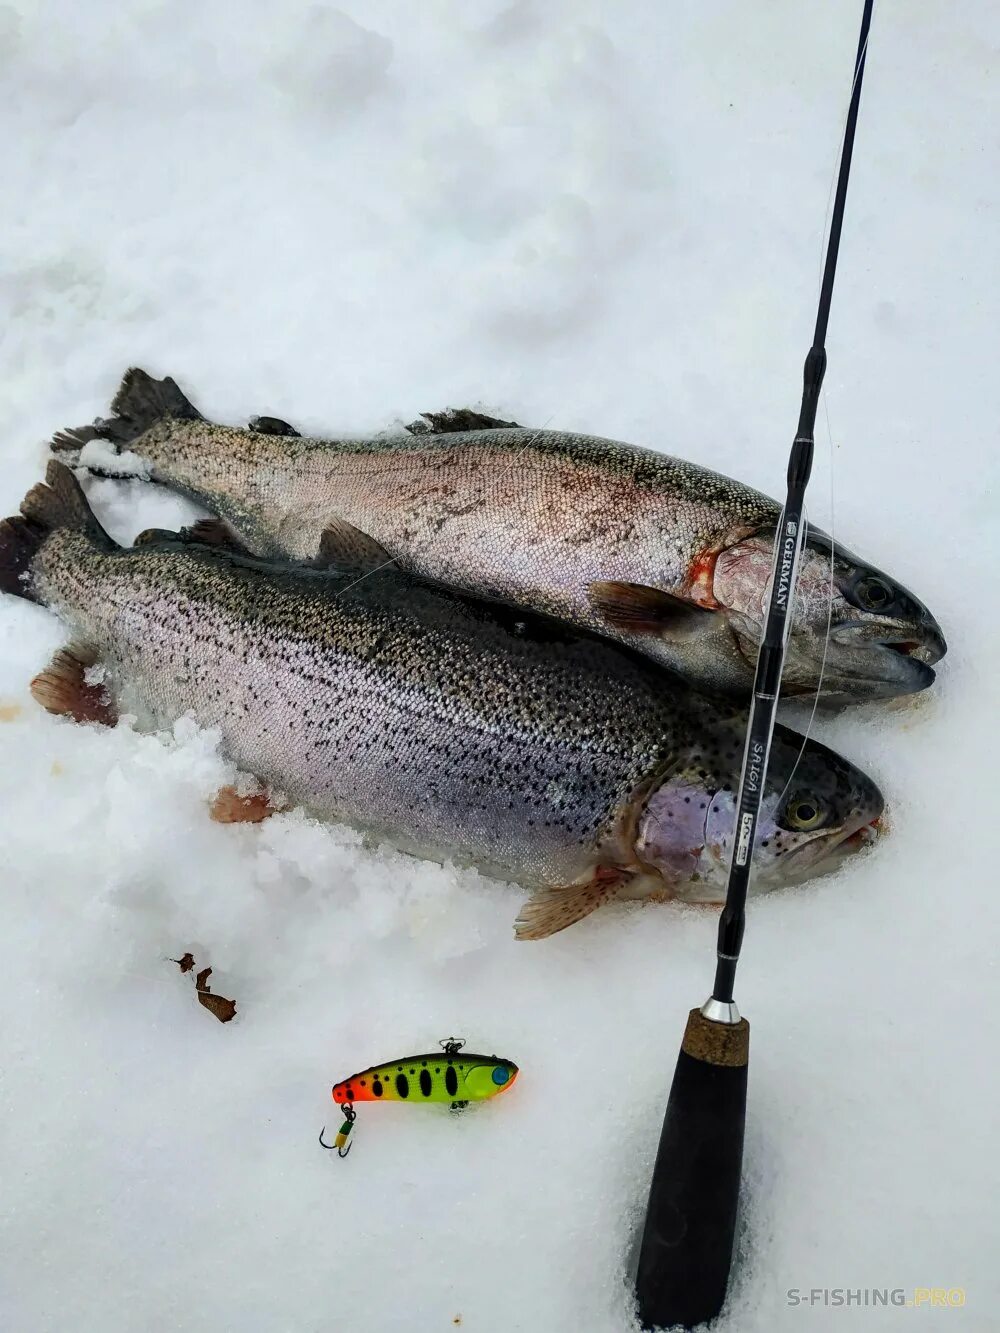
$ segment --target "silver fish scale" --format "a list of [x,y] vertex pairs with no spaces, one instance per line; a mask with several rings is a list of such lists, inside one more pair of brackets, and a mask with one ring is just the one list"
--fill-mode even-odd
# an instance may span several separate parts
[[681,592],[689,591],[696,559],[776,521],[780,509],[773,500],[728,478],[683,461],[602,438],[560,432],[507,429],[354,441],[332,441],[267,435],[201,422],[166,420],[151,428],[134,446],[162,480],[183,487],[230,519],[258,553],[313,558],[325,525],[337,514],[373,537],[407,568],[465,589],[523,603],[607,633],[609,628],[593,611],[586,590],[596,580],[618,579]]
[[720,751],[716,724],[736,715],[669,685],[661,672],[613,645],[515,610],[471,603],[391,573],[353,581],[257,564],[190,548],[154,545],[111,554],[98,552],[82,534],[61,530],[46,543],[33,568],[40,595],[70,624],[75,639],[96,646],[117,684],[123,705],[158,727],[189,711],[201,725],[219,728],[225,751],[237,764],[316,813],[342,819],[385,835],[402,848],[442,859],[448,856],[531,883],[560,884],[583,878],[599,863],[628,864],[634,818],[653,779],[679,764],[732,764]]

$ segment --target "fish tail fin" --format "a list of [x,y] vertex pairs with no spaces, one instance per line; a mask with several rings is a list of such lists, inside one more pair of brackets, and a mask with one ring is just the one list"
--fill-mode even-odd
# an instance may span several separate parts
[[118,549],[94,515],[73,472],[60,461],[49,460],[45,482],[36,484],[27,494],[21,504],[21,514],[0,521],[0,587],[3,591],[32,600],[38,600],[32,590],[29,574],[34,557],[54,530],[69,529],[84,532],[96,546],[104,550]]
[[59,431],[49,443],[53,451],[76,461],[84,444],[97,439],[109,441],[120,450],[136,440],[158,421],[166,417],[182,420],[204,420],[203,416],[187,398],[170,376],[158,381],[140,368],[133,367],[126,371],[111,406],[112,417],[98,419],[91,425]]
[[32,590],[30,578],[31,563],[47,536],[47,532],[32,522],[18,515],[6,518],[0,524],[0,588],[4,592],[33,601],[39,600]]
[[27,494],[21,504],[21,515],[47,533],[62,529],[70,529],[86,533],[95,544],[107,550],[117,549],[117,545],[101,525],[89,504],[78,480],[70,468],[55,458],[48,463],[45,482],[37,483]]

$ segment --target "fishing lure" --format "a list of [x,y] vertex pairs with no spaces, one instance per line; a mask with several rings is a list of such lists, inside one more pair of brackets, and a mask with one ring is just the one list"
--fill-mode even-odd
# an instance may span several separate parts
[[351,1149],[348,1141],[356,1116],[354,1103],[373,1101],[408,1101],[420,1103],[450,1104],[452,1110],[461,1110],[471,1102],[487,1100],[507,1090],[518,1077],[518,1065],[497,1055],[459,1054],[465,1044],[464,1039],[448,1038],[439,1043],[443,1051],[414,1055],[368,1068],[334,1085],[331,1092],[334,1102],[343,1107],[345,1119],[332,1144],[325,1143],[322,1131],[319,1140],[322,1146],[345,1158]]

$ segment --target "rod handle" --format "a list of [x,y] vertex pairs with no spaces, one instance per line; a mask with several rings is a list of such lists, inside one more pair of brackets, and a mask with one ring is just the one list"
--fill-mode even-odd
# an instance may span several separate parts
[[651,1184],[636,1280],[639,1319],[643,1329],[681,1325],[690,1328],[716,1316],[725,1300],[731,1261],[742,1168],[749,1047],[749,1024],[744,1018],[734,1025],[707,1020],[698,1008],[690,1012],[668,1100]]

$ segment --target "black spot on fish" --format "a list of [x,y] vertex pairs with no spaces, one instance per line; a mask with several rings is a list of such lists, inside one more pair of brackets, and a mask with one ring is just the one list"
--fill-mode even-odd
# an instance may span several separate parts
[[430,1097],[432,1090],[432,1079],[430,1073],[426,1069],[422,1069],[419,1078],[420,1090],[425,1097]]
[[445,1078],[445,1085],[448,1095],[453,1097],[457,1094],[458,1084],[457,1073],[453,1066],[449,1065],[446,1071]]
[[383,1087],[381,1082],[377,1079],[373,1081],[372,1090],[375,1097],[381,1097],[383,1093]]
[[409,1081],[405,1074],[400,1073],[396,1075],[395,1084],[398,1096],[402,1099],[406,1099],[409,1094]]

